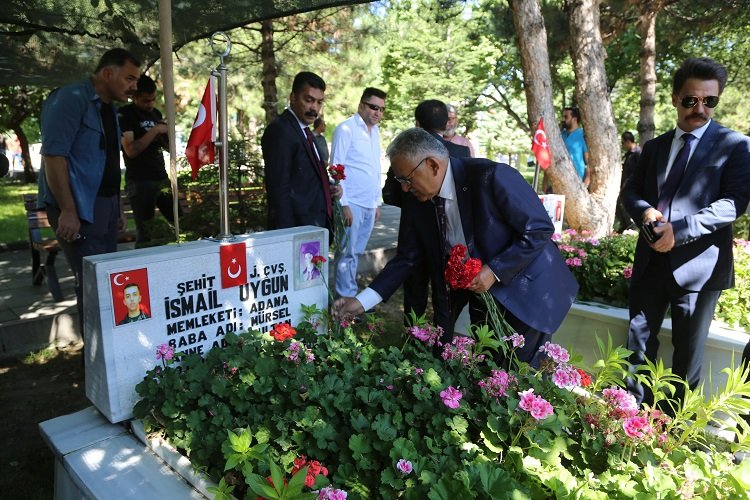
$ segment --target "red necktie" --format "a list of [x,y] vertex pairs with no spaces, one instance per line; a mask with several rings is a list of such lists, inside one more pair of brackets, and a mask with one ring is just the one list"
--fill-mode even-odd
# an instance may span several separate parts
[[315,162],[318,166],[320,173],[327,210],[327,215],[329,219],[332,219],[332,201],[327,172],[325,166],[322,161],[321,161],[314,144],[313,134],[307,126],[304,130],[308,142]]
[[661,190],[657,204],[657,208],[667,220],[670,220],[671,214],[671,204],[680,184],[687,164],[691,149],[690,144],[696,137],[688,133],[682,136],[684,143],[682,147],[678,153]]

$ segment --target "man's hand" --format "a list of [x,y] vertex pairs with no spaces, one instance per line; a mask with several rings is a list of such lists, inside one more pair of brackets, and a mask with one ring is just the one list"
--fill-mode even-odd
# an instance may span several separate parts
[[490,289],[498,281],[494,273],[488,265],[484,264],[480,271],[470,284],[468,288],[471,291],[475,293],[482,293]]
[[342,209],[343,217],[345,224],[345,226],[350,227],[352,224],[353,220],[353,216],[351,210],[349,206],[343,206]]
[[375,222],[378,222],[380,219],[381,215],[381,211],[380,207],[376,207],[375,218]]
[[62,210],[58,220],[58,227],[56,231],[56,234],[59,239],[70,242],[74,241],[79,233],[81,224],[77,214],[75,211],[70,211]]
[[675,245],[675,241],[673,227],[669,221],[658,226],[654,226],[654,233],[663,235],[654,243],[649,245],[656,251],[664,253],[671,251]]
[[121,207],[118,222],[118,231],[122,232],[126,230],[128,224],[126,216],[124,212]]
[[339,184],[332,184],[330,188],[332,198],[335,199],[339,199],[342,197],[343,193],[343,189],[341,185]]
[[364,309],[361,303],[355,297],[343,297],[336,300],[333,305],[333,316],[337,321],[348,320],[355,316],[364,313]]
[[663,215],[660,211],[652,207],[650,207],[643,212],[642,217],[642,223],[645,224],[652,222],[662,221],[665,222]]

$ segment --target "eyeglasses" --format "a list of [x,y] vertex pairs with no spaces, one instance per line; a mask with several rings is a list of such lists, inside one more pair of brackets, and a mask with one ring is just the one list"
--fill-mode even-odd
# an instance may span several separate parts
[[682,107],[687,108],[692,108],[696,106],[700,100],[706,108],[714,108],[718,105],[719,101],[719,96],[708,96],[704,97],[690,96],[686,96],[681,99],[681,103]]
[[394,179],[401,184],[405,184],[410,187],[411,187],[412,184],[411,179],[415,172],[427,158],[426,156],[424,159],[420,161],[417,165],[406,177],[394,176]]
[[365,105],[370,109],[373,111],[379,111],[383,113],[384,113],[386,109],[385,106],[379,106],[375,104],[364,102],[361,103]]

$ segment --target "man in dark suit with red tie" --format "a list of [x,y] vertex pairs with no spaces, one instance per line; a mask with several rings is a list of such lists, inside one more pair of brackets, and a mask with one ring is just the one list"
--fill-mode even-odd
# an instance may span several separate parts
[[323,105],[326,85],[322,78],[312,72],[300,72],[295,76],[290,97],[290,105],[279,117],[267,126],[261,140],[265,169],[265,180],[268,208],[268,229],[276,229],[307,225],[314,225],[332,230],[332,208],[331,197],[339,195],[338,190],[330,186],[326,167],[314,145],[313,134],[309,127],[319,115]]
[[[424,256],[430,260],[434,286],[446,287],[443,271],[446,262],[445,247],[466,244],[470,256],[480,258],[484,265],[467,290],[453,290],[434,305],[439,325],[445,329],[444,341],[451,341],[456,316],[469,300],[472,323],[481,322],[486,316],[485,305],[477,294],[489,290],[509,324],[526,338],[526,345],[517,354],[521,361],[534,362],[540,348],[560,326],[575,297],[578,286],[551,239],[554,229],[551,220],[532,188],[517,171],[508,165],[483,159],[453,159],[440,140],[424,130],[416,128],[399,133],[387,150],[396,181],[420,202],[432,201],[436,206],[430,214],[424,210],[410,212],[400,219],[409,227],[400,233],[397,254],[367,288],[354,298],[341,298],[333,305],[337,317],[358,314],[391,296],[409,274],[414,264]],[[443,214],[446,223],[440,225],[437,218]],[[408,211],[414,205],[406,205],[403,209]]]
[[[623,189],[621,199],[631,217],[643,229],[635,253],[630,295],[630,321],[628,347],[633,353],[630,360],[634,371],[647,360],[655,361],[659,344],[657,337],[668,307],[672,316],[673,372],[686,380],[691,388],[697,387],[700,381],[705,343],[716,304],[722,290],[734,286],[732,222],[746,211],[750,197],[750,139],[713,121],[712,117],[727,80],[727,71],[723,66],[708,58],[689,58],[674,74],[672,102],[677,112],[677,128],[646,143],[636,168]],[[640,402],[651,403],[653,394],[645,387],[631,378],[628,388]],[[681,400],[685,388],[677,387],[676,398]]]

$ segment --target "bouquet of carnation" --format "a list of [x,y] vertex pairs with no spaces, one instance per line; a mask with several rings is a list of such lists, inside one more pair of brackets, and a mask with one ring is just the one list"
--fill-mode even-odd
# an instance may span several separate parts
[[[343,214],[343,208],[338,198],[333,201],[333,224],[334,238],[333,242],[334,250],[343,248],[347,245],[348,239],[346,228],[347,226]],[[340,164],[334,164],[329,167],[329,174],[332,180],[332,185],[337,185],[346,178],[344,165]]]
[[[452,249],[444,273],[445,281],[451,289],[465,289],[469,288],[472,282],[482,269],[482,263],[480,259],[476,258],[467,258],[468,250],[465,245],[457,244]],[[498,337],[504,338],[510,336],[512,332],[512,328],[503,317],[498,308],[493,297],[489,291],[485,291],[479,294],[483,298],[489,319],[488,323]],[[500,343],[503,350],[507,356],[507,349],[504,343]]]

